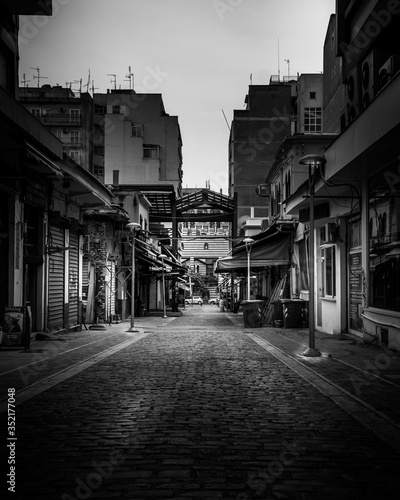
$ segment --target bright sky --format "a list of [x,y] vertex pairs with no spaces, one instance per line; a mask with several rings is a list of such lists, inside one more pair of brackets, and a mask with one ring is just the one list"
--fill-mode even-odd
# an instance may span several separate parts
[[[271,75],[277,75],[279,66],[281,76],[308,73],[322,73],[322,51],[330,14],[335,12],[335,0],[53,0],[53,14],[51,18],[23,16],[20,21],[20,81],[25,76],[29,86],[37,86],[35,67],[40,68],[41,84],[61,85],[82,79],[83,92],[90,76],[90,88],[93,80],[96,93],[115,87],[112,74],[116,75],[117,88],[129,88],[128,74],[130,65],[134,78],[134,87],[138,92],[161,93],[167,114],[178,116],[183,140],[183,186],[204,188],[206,180],[211,180],[211,189],[227,192],[229,132],[224,113],[230,126],[234,109],[242,109],[251,79],[253,84],[268,84]],[[79,90],[79,83],[72,83],[72,88]]]

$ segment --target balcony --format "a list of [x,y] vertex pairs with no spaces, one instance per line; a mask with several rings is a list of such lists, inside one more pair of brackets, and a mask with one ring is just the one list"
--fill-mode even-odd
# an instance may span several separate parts
[[70,126],[77,127],[82,126],[82,118],[80,115],[76,116],[74,115],[70,115],[67,113],[61,113],[59,114],[55,114],[43,115],[37,118],[43,123],[47,126],[60,126],[65,127]]

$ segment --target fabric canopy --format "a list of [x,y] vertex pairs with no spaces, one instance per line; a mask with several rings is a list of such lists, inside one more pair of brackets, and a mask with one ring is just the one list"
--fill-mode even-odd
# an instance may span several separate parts
[[[254,243],[250,255],[250,267],[253,268],[265,267],[279,265],[287,265],[289,262],[289,235],[286,233],[276,233],[273,238],[267,238],[264,240],[257,241],[257,247]],[[215,272],[220,273],[224,273],[242,269],[247,269],[247,251],[242,249],[232,256],[219,259],[217,262]]]

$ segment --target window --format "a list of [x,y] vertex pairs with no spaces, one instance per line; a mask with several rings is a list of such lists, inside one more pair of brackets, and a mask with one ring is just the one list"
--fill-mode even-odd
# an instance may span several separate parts
[[95,176],[104,176],[104,167],[95,165],[94,168],[94,172]]
[[361,220],[359,217],[354,219],[349,222],[348,232],[348,236],[349,244],[350,248],[357,248],[361,246]]
[[143,137],[143,125],[141,124],[132,124],[132,131],[131,133],[132,137]]
[[69,152],[69,156],[77,163],[80,164],[80,151],[78,150],[72,150]]
[[41,109],[31,109],[31,113],[36,117],[40,117],[41,115]]
[[113,186],[119,186],[119,170],[113,170]]
[[320,107],[316,107],[314,108],[305,108],[304,121],[304,133],[317,133],[322,131],[322,112]]
[[143,158],[149,158],[158,159],[159,157],[159,147],[158,145],[152,146],[154,145],[144,145],[143,148]]
[[335,261],[335,245],[321,247],[322,280],[323,282],[323,296],[332,298],[336,296]]
[[100,155],[104,155],[104,147],[102,146],[94,146],[94,154]]
[[120,114],[121,109],[120,105],[113,105],[112,108],[112,113],[115,114]]
[[103,115],[106,114],[106,107],[104,106],[99,105],[95,105],[94,108],[94,113],[97,114]]
[[69,112],[70,122],[79,122],[80,120],[80,110],[78,109],[70,109]]
[[316,92],[314,91],[310,91],[309,96],[310,94],[310,99],[314,99],[312,100],[316,99]]
[[370,288],[369,305],[381,309],[400,312],[400,187],[400,179],[397,160],[392,164],[375,174],[369,181],[369,244],[370,252],[369,257],[370,279],[371,283]]
[[291,194],[291,174],[290,170],[286,173],[285,178],[285,198],[288,198]]
[[61,140],[62,136],[62,130],[59,129],[55,131],[55,134],[58,139]]
[[73,143],[79,143],[80,141],[80,134],[79,130],[71,130],[70,135],[70,142]]
[[208,250],[209,248],[209,247],[208,243],[204,243],[204,250]]

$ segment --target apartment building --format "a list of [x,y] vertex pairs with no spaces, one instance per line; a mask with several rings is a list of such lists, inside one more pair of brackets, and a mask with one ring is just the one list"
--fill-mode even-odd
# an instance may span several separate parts
[[91,173],[94,173],[93,158],[94,153],[93,144],[93,99],[89,93],[74,92],[69,88],[47,85],[39,87],[19,87],[19,101],[62,142],[64,152],[76,162]]
[[62,142],[31,112],[19,101],[18,88],[19,75],[18,66],[19,55],[18,40],[19,15],[32,15],[40,11],[45,17],[52,14],[51,0],[26,2],[17,0],[0,4],[0,49],[1,65],[0,94],[0,157],[2,168],[0,183],[0,274],[2,286],[0,292],[0,311],[4,311],[6,307],[21,315],[20,333],[14,335],[2,316],[3,332],[2,340],[5,345],[21,345],[23,336],[26,346],[30,337],[30,331],[50,332],[80,329],[82,324],[82,295],[81,278],[82,274],[83,210],[88,206],[97,207],[112,204],[112,194],[84,168],[64,153]]

